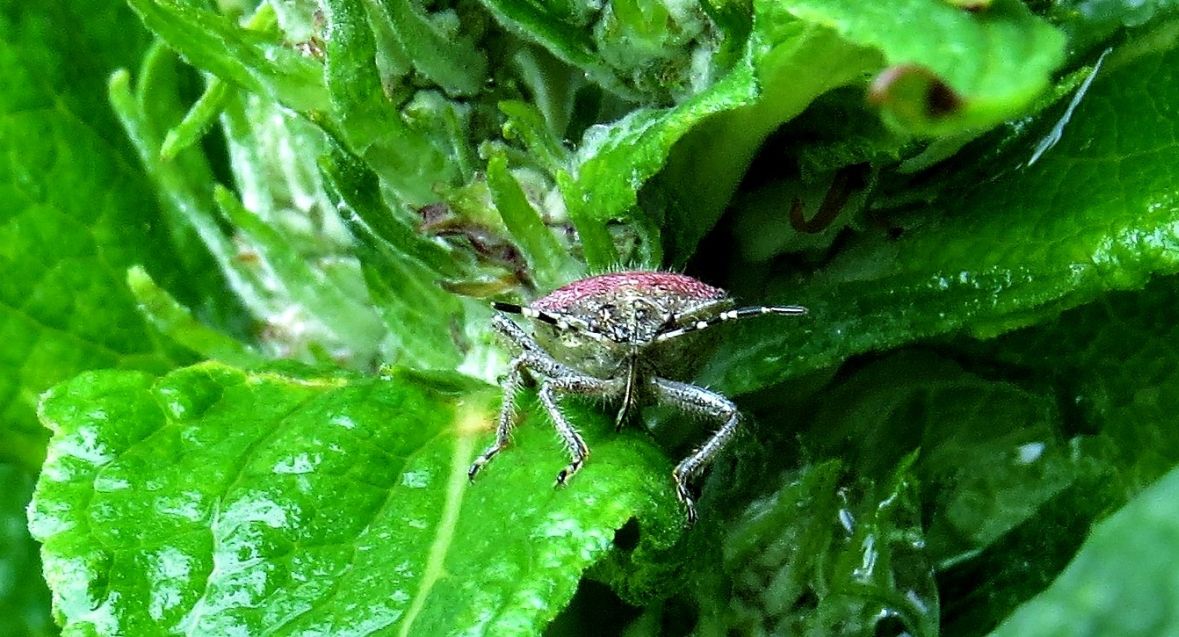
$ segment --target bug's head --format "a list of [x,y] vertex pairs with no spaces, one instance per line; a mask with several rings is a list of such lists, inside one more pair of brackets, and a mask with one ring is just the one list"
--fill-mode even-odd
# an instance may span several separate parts
[[605,347],[640,347],[654,342],[658,335],[676,325],[676,314],[655,302],[640,298],[621,298],[610,302],[596,303],[588,307],[572,307],[570,311],[558,312],[499,302],[492,303],[494,309],[508,313],[518,314],[535,321],[540,328],[571,341],[591,341]]
[[588,330],[603,336],[606,342],[613,345],[628,347],[640,347],[652,343],[660,330],[674,322],[674,314],[664,306],[649,299],[634,297],[622,297],[613,302],[602,303],[589,311],[585,317]]

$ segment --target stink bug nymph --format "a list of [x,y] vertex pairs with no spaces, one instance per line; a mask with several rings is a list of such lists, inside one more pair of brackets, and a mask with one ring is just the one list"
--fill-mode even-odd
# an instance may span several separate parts
[[[540,380],[539,398],[571,456],[571,463],[557,474],[556,485],[563,486],[584,464],[590,452],[581,436],[560,410],[559,401],[564,394],[597,397],[619,404],[615,425],[620,429],[631,411],[645,404],[666,404],[688,413],[715,420],[720,427],[698,448],[674,468],[673,475],[677,493],[692,523],[697,515],[687,483],[699,474],[733,436],[740,420],[736,404],[716,392],[677,380],[693,375],[709,339],[705,330],[723,322],[768,314],[803,315],[808,311],[801,306],[763,306],[737,307],[727,292],[685,275],[647,271],[633,271],[592,276],[572,282],[525,306],[496,302],[493,326],[517,352],[502,383],[503,399],[494,443],[474,461],[467,474],[471,479],[508,444],[516,418],[515,396],[527,376]],[[516,314],[532,320],[533,331],[531,335],[505,315]]]

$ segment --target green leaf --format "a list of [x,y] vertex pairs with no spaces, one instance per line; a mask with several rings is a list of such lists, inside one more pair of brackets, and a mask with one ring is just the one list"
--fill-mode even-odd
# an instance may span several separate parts
[[454,277],[462,276],[462,264],[453,252],[423,237],[396,211],[387,206],[382,198],[379,180],[376,174],[361,161],[337,146],[333,146],[329,155],[319,160],[319,166],[325,178],[327,193],[337,207],[347,206],[347,212],[342,215],[346,223],[353,217],[358,218],[386,245],[404,259],[418,261],[440,275]]
[[[258,275],[235,259],[236,251],[218,224],[211,197],[213,170],[208,159],[199,149],[182,150],[175,158],[165,159],[161,150],[164,133],[185,114],[187,106],[182,99],[183,71],[179,59],[157,42],[146,53],[140,69],[138,84],[133,91],[129,72],[121,68],[110,75],[107,88],[109,103],[139,157],[140,163],[154,185],[164,227],[176,248],[169,261],[184,272],[183,279],[161,278],[160,283],[179,295],[186,286],[194,290],[180,299],[190,302],[199,316],[216,323],[237,327],[242,304],[253,304],[263,286]],[[236,298],[225,294],[227,287],[238,293]]]
[[[1179,443],[1172,434],[1175,409],[1179,409],[1179,362],[1169,352],[1178,332],[1171,318],[1177,299],[1175,277],[1161,277],[1139,292],[1112,294],[1100,302],[1069,311],[1049,322],[990,341],[966,346],[963,355],[1008,370],[1009,376],[1037,379],[1037,385],[1053,388],[1056,401],[1062,408],[1059,430],[1083,433],[1069,442],[1068,453],[1079,470],[1076,481],[1041,506],[1034,516],[974,557],[951,567],[942,577],[946,588],[971,591],[946,604],[946,632],[977,631],[1000,622],[1016,606],[1045,587],[1073,555],[1094,521],[1125,502],[1179,463]],[[1056,482],[1048,470],[1036,481],[1028,466],[1009,475],[1017,481],[1006,488],[1007,497]],[[1053,467],[1051,443],[1036,463],[1046,470]],[[1126,577],[1121,580],[1126,586],[1157,586],[1149,581]]]
[[544,423],[532,418],[521,424],[514,445],[470,485],[467,468],[492,432],[491,401],[467,380],[431,381],[400,372],[384,378],[316,377],[300,372],[244,372],[211,363],[176,371],[159,380],[131,372],[87,373],[49,392],[40,413],[55,434],[30,512],[30,528],[41,543],[56,612],[67,632],[144,633],[325,632],[338,635],[479,633],[513,635],[537,631],[571,598],[582,570],[606,555],[616,529],[638,516],[643,537],[636,551],[668,546],[678,537],[680,517],[664,457],[638,437],[614,434],[602,416],[585,428],[595,457],[568,489],[552,490],[552,478],[565,459]]
[[487,183],[500,216],[522,251],[543,289],[553,289],[576,277],[577,273],[561,246],[531,204],[520,184],[507,168],[507,158],[500,153],[489,158],[487,170]]
[[[640,189],[658,173],[656,188],[666,202],[670,243],[677,261],[685,260],[725,207],[760,144],[779,124],[797,115],[819,94],[857,77],[876,59],[869,53],[836,39],[829,31],[791,23],[786,29],[773,20],[773,5],[765,5],[767,17],[756,32],[745,59],[723,78],[674,107],[637,109],[618,121],[589,129],[571,163],[577,187],[562,188],[569,211],[602,220],[651,216],[653,210],[637,211]],[[800,69],[803,63],[819,68]]]
[[[203,68],[252,91],[300,110],[325,110],[328,103],[321,67],[293,50],[273,34],[239,28],[232,20],[209,9],[202,3],[189,0],[127,0],[145,25],[177,51]],[[274,14],[269,4],[264,2],[258,10]]]
[[[152,39],[121,1],[101,0],[88,4],[84,17],[64,5],[39,4],[32,10],[27,4],[13,0],[4,0],[0,5],[0,65],[5,70],[0,75],[0,104],[6,114],[37,109],[63,117],[69,116],[93,129],[94,133],[117,150],[125,152],[130,149],[110,110],[103,107],[105,78],[111,68],[135,65]],[[76,52],[86,52],[86,55],[72,55]]]
[[1021,604],[1044,589],[1069,562],[1088,533],[1094,520],[1108,505],[1104,498],[1094,496],[1100,493],[1100,479],[1087,478],[1076,482],[1039,506],[1035,514],[983,549],[955,563],[941,566],[938,576],[939,588],[944,593],[941,597],[942,634],[981,635],[992,629]]
[[1057,397],[1047,388],[1028,388],[971,374],[949,360],[924,353],[904,351],[870,364],[814,400],[817,406],[806,424],[806,447],[821,457],[840,457],[864,476],[886,476],[909,453],[920,449],[913,471],[923,484],[939,487],[927,494],[926,539],[930,557],[940,565],[951,564],[989,545],[1033,515],[1039,507],[1078,480],[1087,467],[1062,438],[1063,418],[1057,407]]
[[1017,115],[1047,88],[1052,74],[1064,59],[1064,35],[1036,16],[1017,0],[997,0],[984,11],[971,13],[942,0],[910,0],[866,5],[852,0],[790,0],[785,9],[805,22],[827,26],[857,45],[880,50],[889,66],[917,65],[947,86],[960,101],[947,111],[939,109],[927,92],[910,96],[894,94],[883,76],[873,90],[893,121],[916,133],[943,135],[976,128],[988,128]]
[[[672,217],[670,241],[677,264],[687,260],[699,239],[717,221],[761,144],[778,126],[800,114],[817,96],[842,85],[859,85],[864,75],[890,65],[921,70],[907,75],[926,84],[899,91],[900,82],[880,84],[872,90],[892,121],[910,131],[928,135],[945,135],[988,128],[1023,111],[1049,84],[1050,75],[1063,60],[1063,36],[1015,1],[998,3],[982,15],[973,15],[939,0],[909,0],[903,3],[866,7],[854,2],[754,2],[753,30],[746,55],[724,78],[669,109],[638,109],[616,123],[589,130],[572,164],[581,192],[593,192],[592,213],[602,219],[625,218],[638,203],[638,190],[659,172],[654,184]],[[928,94],[936,86],[946,86],[953,95],[954,107],[928,114]],[[571,209],[583,204],[567,192],[566,200]],[[946,42],[960,42],[947,53]]]
[[1097,525],[1073,561],[1050,588],[1019,609],[992,634],[996,637],[1010,636],[1029,637],[1056,635],[1108,635],[1112,637],[1174,634],[1179,628],[1179,621],[1173,611],[1179,600],[1179,570],[1174,547],[1179,538],[1179,473],[1179,469],[1170,472],[1113,516]]
[[1023,330],[973,349],[1006,365],[1013,365],[1057,384],[1064,396],[1073,396],[1075,415],[1108,446],[1102,459],[1113,473],[1103,486],[1114,502],[1120,502],[1148,486],[1179,462],[1179,441],[1172,434],[1174,415],[1179,408],[1179,360],[1169,351],[1179,332],[1171,318],[1179,298],[1176,277],[1156,278],[1142,292],[1111,294],[1100,302],[1065,313],[1056,319],[1029,330]]
[[[606,63],[596,55],[594,42],[590,34],[586,31],[584,23],[570,23],[544,6],[523,0],[481,0],[488,10],[510,31],[523,38],[537,42],[546,48],[559,59],[581,69],[595,82],[619,96],[634,98],[639,97],[633,89],[624,85]],[[560,8],[557,4],[551,8]]]
[[319,160],[328,196],[356,241],[355,253],[361,263],[364,279],[377,311],[388,329],[388,346],[382,349],[386,361],[423,369],[455,369],[463,361],[461,346],[463,318],[469,308],[456,296],[437,284],[442,275],[461,276],[463,266],[445,248],[424,238],[386,206],[381,197],[378,179],[363,163],[338,147],[334,147],[332,154]]
[[1046,14],[1069,35],[1070,47],[1080,52],[1107,39],[1120,28],[1140,27],[1163,16],[1172,15],[1179,9],[1179,4],[1173,0],[1053,0]]
[[[987,630],[1017,602],[1038,591],[1075,550],[1079,530],[1107,504],[1094,490],[1108,475],[1100,447],[1084,436],[1067,438],[1068,423],[1051,384],[994,379],[990,367],[981,375],[950,359],[914,348],[852,368],[829,387],[809,395],[799,386],[787,385],[748,399],[747,413],[752,442],[736,445],[734,469],[721,469],[709,479],[705,490],[724,502],[738,502],[773,485],[772,491],[726,527],[725,550],[740,554],[742,567],[731,571],[719,590],[704,588],[695,601],[711,621],[735,622],[747,633],[750,626],[794,626],[768,633],[808,634],[874,635],[904,629],[933,635],[935,625],[954,635]],[[878,572],[868,589],[854,587],[858,568],[868,563],[894,569],[892,580]],[[889,563],[880,539],[890,537],[906,547]],[[908,484],[899,496],[906,504],[879,518],[894,503],[891,491],[902,477]],[[874,538],[877,544],[856,544],[852,531]],[[781,482],[764,477],[796,465]],[[909,589],[917,592],[921,604],[906,603]],[[704,567],[703,580],[715,577]],[[931,581],[937,571],[937,592]]]
[[[559,171],[568,159],[568,151],[552,133],[546,116],[538,107],[524,101],[503,101],[497,105],[507,119],[504,128],[504,138],[511,140],[519,139],[531,158],[542,168],[551,173]],[[549,105],[552,110],[558,110],[558,107]]]
[[1173,123],[1179,115],[1179,53],[1173,50],[1106,62],[1107,75],[1098,78],[1073,114],[1059,143],[1032,165],[1011,168],[998,177],[945,192],[895,239],[882,232],[865,232],[815,274],[774,282],[768,298],[809,306],[811,315],[791,325],[769,319],[748,323],[737,330],[742,347],[730,350],[712,366],[707,378],[736,392],[748,391],[806,371],[825,368],[855,353],[885,349],[930,336],[962,331],[988,337],[1035,321],[1099,297],[1110,289],[1139,289],[1151,274],[1179,271],[1179,208],[1175,205],[1174,184],[1179,178],[1179,141]]
[[36,637],[53,635],[55,631],[49,612],[49,593],[41,576],[36,544],[27,534],[25,508],[35,480],[22,469],[8,464],[0,464],[0,616],[4,617],[5,635]]
[[[1061,35],[1016,0],[995,0],[968,11],[962,1],[896,0],[887,9],[839,0],[706,0],[702,3],[342,0],[265,3],[244,23],[242,2],[130,0],[161,37],[209,75],[191,73],[161,44],[111,81],[111,98],[164,203],[160,215],[100,94],[111,66],[129,67],[147,39],[99,5],[69,10],[13,5],[0,14],[0,110],[24,137],[1,130],[0,198],[34,202],[1,214],[0,332],[13,347],[0,366],[18,376],[7,396],[25,410],[0,426],[0,455],[36,465],[44,436],[27,416],[42,388],[91,364],[163,373],[175,365],[168,340],[259,372],[208,364],[156,378],[129,370],[87,374],[52,391],[42,413],[57,430],[33,514],[66,633],[115,633],[538,633],[580,587],[590,604],[570,618],[620,611],[618,624],[566,622],[558,630],[611,629],[639,612],[652,633],[982,634],[1059,572],[1093,521],[1179,462],[1179,446],[1168,433],[1177,405],[1169,281],[1053,321],[1059,312],[1178,269],[1176,39],[1175,23],[1126,32],[1126,45],[1093,63],[1111,28],[1171,12],[1170,1],[1030,2],[1071,35],[1066,69]],[[492,394],[452,371],[489,379],[503,367],[486,328],[487,306],[449,292],[528,296],[527,281],[551,288],[589,267],[685,265],[701,243],[724,255],[725,229],[704,240],[732,199],[771,180],[752,213],[736,205],[737,234],[766,240],[757,257],[791,256],[773,264],[724,263],[696,272],[748,300],[808,304],[809,318],[744,321],[704,379],[741,393],[749,430],[716,464],[701,495],[702,525],[681,539],[666,459],[635,433],[614,434],[597,410],[568,408],[595,450],[587,470],[565,491],[549,489],[565,458],[542,417],[527,418],[510,448],[471,486],[463,481],[467,462],[491,439]],[[813,206],[828,195],[851,205],[816,241],[780,241],[795,197]],[[0,609],[18,613],[45,593],[32,576],[4,589],[6,568],[33,571],[26,538],[0,557]],[[433,370],[370,378],[260,365],[255,351],[374,370],[380,361]],[[845,359],[931,338],[954,360],[922,352]],[[1035,323],[1037,329],[974,347],[947,336],[988,336]],[[1088,75],[1084,62],[1101,69],[1074,112],[1065,99]],[[660,431],[685,448],[700,438],[678,421]],[[456,234],[433,238],[427,218],[457,218]],[[247,307],[224,303],[223,272]],[[850,183],[835,178],[850,166],[870,176]],[[22,377],[35,369],[56,370],[34,384]],[[1055,146],[1034,136],[1064,130]]]
[[[34,413],[38,393],[78,371],[99,367],[129,367],[163,371],[172,365],[172,355],[138,314],[124,282],[127,267],[138,262],[168,281],[173,280],[177,267],[165,263],[169,239],[161,226],[150,223],[157,213],[146,179],[129,163],[128,146],[113,133],[118,129],[101,92],[106,64],[133,61],[147,40],[132,16],[112,3],[95,7],[95,15],[126,30],[122,37],[97,28],[65,8],[5,5],[0,22],[0,116],[0,228],[0,337],[5,343],[0,360],[0,458],[35,468],[42,458],[45,434],[36,424]],[[101,54],[90,55],[91,46],[103,49]],[[77,37],[79,33],[94,38],[93,42]]]
[[[661,150],[667,157],[667,164],[650,189],[667,201],[670,251],[676,264],[685,263],[701,239],[718,220],[747,171],[758,149],[772,132],[804,111],[817,96],[857,80],[881,63],[875,52],[844,41],[829,29],[793,19],[778,2],[755,2],[755,26],[745,59],[728,77],[712,85],[708,91],[676,108],[681,109],[714,93],[737,91],[751,93],[722,113],[703,112],[701,121],[679,122],[679,132]],[[685,124],[695,125],[689,133]],[[655,126],[652,135],[661,132]]]
[[[84,11],[70,4],[0,2],[0,202],[0,268],[5,273],[0,288],[0,338],[5,342],[0,367],[0,462],[18,464],[26,473],[37,470],[44,456],[47,433],[36,423],[35,408],[40,392],[84,369],[108,366],[166,371],[183,354],[161,342],[136,310],[136,302],[124,283],[127,268],[139,262],[188,301],[201,286],[185,276],[188,263],[169,259],[185,251],[159,222],[154,193],[136,166],[133,151],[106,102],[105,80],[112,68],[137,64],[151,38],[121,1],[86,2]],[[30,478],[6,466],[2,475],[4,546],[0,547],[0,609],[7,635],[46,635],[55,633],[49,617],[47,595],[31,540],[25,535],[23,518]],[[215,278],[207,278],[206,289],[220,287]],[[199,304],[203,310],[219,304]]]
[[773,494],[756,500],[731,523],[723,540],[723,567],[731,590],[704,595],[699,634],[878,635],[883,618],[893,618],[892,627],[920,637],[936,635],[937,597],[932,570],[924,553],[918,505],[918,486],[910,471],[912,456],[899,464],[894,475],[841,484],[842,463],[835,460],[813,464],[788,476]]
[[277,282],[284,287],[294,302],[304,307],[308,313],[322,318],[349,347],[354,356],[363,360],[370,358],[383,331],[380,321],[370,306],[367,298],[355,299],[349,296],[347,291],[332,286],[323,272],[315,269],[287,242],[287,238],[241,204],[233,193],[218,185],[214,190],[214,198],[223,215],[256,245],[261,256],[267,261]]
[[359,0],[331,0],[325,7],[329,30],[324,72],[331,101],[333,121],[325,122],[328,128],[337,130],[354,153],[364,158],[397,192],[406,203],[425,205],[438,200],[433,190],[436,185],[451,183],[457,176],[458,168],[445,151],[431,135],[431,127],[446,129],[435,120],[445,119],[444,112],[457,107],[446,101],[420,113],[418,119],[426,120],[427,126],[414,126],[414,118],[404,117],[386,95],[375,61],[376,45],[364,8]]
[[158,331],[193,352],[207,358],[235,365],[252,367],[262,364],[266,359],[246,345],[225,334],[219,332],[195,319],[190,309],[181,304],[158,285],[142,267],[134,266],[127,272],[127,285],[137,301],[142,314]]
[[456,35],[457,24],[446,25],[442,24],[447,16],[457,23],[453,15],[431,17],[422,13],[410,0],[381,0],[373,5],[380,8],[382,18],[388,22],[388,29],[398,41],[399,47],[403,50],[419,73],[454,95],[470,95],[478,93],[486,78],[488,62],[485,56],[470,39]]
[[619,255],[607,228],[608,219],[596,215],[592,204],[594,199],[591,192],[587,190],[567,173],[563,171],[557,174],[557,183],[568,210],[569,217],[579,236],[583,254],[588,267],[592,270],[603,270],[618,266]]
[[[572,161],[574,175],[580,192],[593,192],[593,197],[578,198],[565,191],[567,206],[603,222],[627,216],[638,203],[638,192],[644,183],[662,169],[673,146],[709,116],[750,103],[756,95],[754,74],[748,66],[744,66],[704,92],[672,108],[636,110],[617,122],[593,128],[588,131]],[[732,140],[732,144],[714,148],[722,157],[707,156],[698,160],[720,166],[739,165],[727,170],[739,170],[748,162],[749,156],[741,157],[741,153],[750,154],[755,146],[739,141],[744,137]],[[700,187],[695,187],[694,193],[699,195]],[[727,198],[731,192],[720,195]]]
[[164,161],[172,161],[179,152],[193,146],[210,130],[231,96],[231,87],[225,82],[215,77],[210,79],[204,92],[187,113],[182,121],[168,131],[161,145],[160,158]]

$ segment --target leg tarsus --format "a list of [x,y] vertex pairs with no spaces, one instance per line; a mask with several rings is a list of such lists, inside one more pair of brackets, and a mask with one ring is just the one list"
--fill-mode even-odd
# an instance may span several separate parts
[[698,518],[693,497],[687,484],[687,478],[681,474],[679,466],[673,472],[673,478],[675,482],[676,492],[677,498],[685,508],[686,518],[686,526],[694,525]]
[[467,476],[470,482],[474,482],[477,475],[482,469],[486,465],[501,451],[507,446],[501,445],[497,441],[481,454],[472,464],[468,470]]
[[615,432],[620,432],[622,429],[629,415],[629,403],[624,400],[624,401],[616,415],[615,422]]
[[558,472],[554,486],[557,487],[562,487],[566,486],[568,480],[572,478],[581,468],[584,464],[589,454],[588,447],[584,447],[584,455],[579,459],[575,459],[565,468]]

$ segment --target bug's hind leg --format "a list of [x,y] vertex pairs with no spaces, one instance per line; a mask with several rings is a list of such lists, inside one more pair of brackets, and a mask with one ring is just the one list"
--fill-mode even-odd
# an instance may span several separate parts
[[624,387],[616,380],[605,380],[582,374],[574,374],[546,380],[539,391],[540,400],[552,419],[555,428],[565,444],[571,458],[570,464],[559,472],[555,482],[555,486],[564,486],[570,478],[580,470],[589,455],[589,450],[581,436],[564,415],[559,406],[559,395],[564,394],[611,397],[621,392]]
[[678,498],[685,506],[689,525],[697,520],[694,500],[688,485],[715,457],[734,436],[739,426],[739,414],[736,405],[722,395],[694,385],[656,378],[651,382],[661,402],[669,403],[690,414],[716,419],[722,423],[709,439],[674,468],[673,473]]

